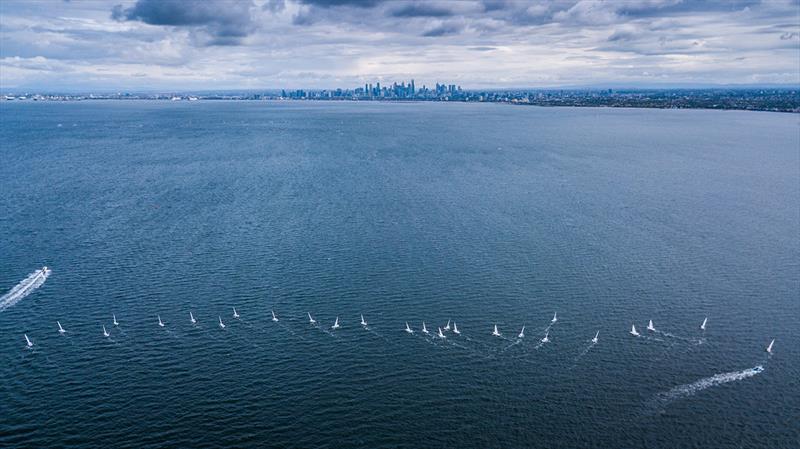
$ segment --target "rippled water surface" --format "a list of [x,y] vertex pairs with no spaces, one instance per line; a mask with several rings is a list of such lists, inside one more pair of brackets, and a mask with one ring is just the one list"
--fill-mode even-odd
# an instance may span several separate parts
[[[53,271],[37,288],[19,287],[0,314],[0,447],[186,447],[253,446],[343,448],[798,447],[800,412],[800,123],[797,115],[739,112],[535,108],[500,105],[225,102],[0,103],[0,292],[6,294],[44,264]],[[455,321],[462,335],[444,331],[445,340],[420,333],[423,320],[434,333],[450,319]],[[775,338],[773,356],[763,350]],[[490,335],[495,322],[503,336]],[[627,333],[634,323],[642,336]],[[329,329],[338,315],[341,329]],[[653,318],[656,332],[644,329]]]

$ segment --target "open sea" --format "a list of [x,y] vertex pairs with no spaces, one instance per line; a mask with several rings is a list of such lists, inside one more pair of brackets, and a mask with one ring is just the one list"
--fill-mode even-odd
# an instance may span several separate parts
[[[542,108],[492,104],[285,102],[203,102],[108,101],[44,103],[0,101],[0,429],[0,448],[157,448],[268,447],[295,448],[798,448],[800,441],[800,115],[735,111]],[[450,319],[461,332],[441,331]],[[772,355],[764,349],[775,338]]]

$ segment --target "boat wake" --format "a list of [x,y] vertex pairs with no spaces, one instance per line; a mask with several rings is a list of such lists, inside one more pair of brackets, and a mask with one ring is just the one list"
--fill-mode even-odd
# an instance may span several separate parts
[[595,342],[590,342],[588,346],[576,357],[574,361],[576,362],[588,353],[597,343]]
[[657,405],[665,406],[674,401],[688,397],[706,389],[727,383],[743,380],[754,376],[764,371],[763,365],[757,365],[757,366],[739,371],[717,374],[697,381],[689,384],[680,385],[662,393],[658,393],[655,400]]
[[20,282],[7,293],[0,298],[0,312],[11,307],[20,301],[42,285],[51,274],[51,270],[44,266],[43,268],[35,271],[29,275],[25,279]]
[[670,339],[678,340],[683,342],[692,344],[697,345],[703,344],[705,342],[705,338],[690,338],[684,337],[667,332],[659,330],[655,330],[654,333],[664,337]]

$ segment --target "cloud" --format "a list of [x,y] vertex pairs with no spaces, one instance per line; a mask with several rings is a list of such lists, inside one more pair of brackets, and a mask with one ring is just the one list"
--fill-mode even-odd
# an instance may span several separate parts
[[383,2],[385,0],[299,0],[300,3],[307,5],[327,8],[343,6],[347,6],[363,8],[371,8]]
[[394,17],[444,17],[451,16],[455,13],[449,9],[435,4],[420,3],[414,2],[393,10],[389,13]]
[[464,28],[461,25],[452,23],[444,23],[424,32],[421,36],[428,37],[437,37],[449,35],[457,34]]
[[280,12],[284,10],[286,6],[285,0],[268,0],[263,4],[262,9],[274,13]]
[[468,87],[539,86],[652,83],[751,83],[755,80],[800,80],[798,0],[733,0],[704,2],[688,0],[554,0],[102,0],[40,3],[27,0],[1,0],[0,90],[12,86],[74,86],[122,89],[127,87],[191,89],[195,88],[350,87],[377,80],[388,83],[412,78],[421,83],[454,82]]
[[119,21],[139,21],[150,25],[183,27],[202,32],[206,35],[207,39],[194,39],[207,45],[235,45],[240,43],[242,38],[253,32],[256,26],[251,14],[252,0],[210,0],[196,1],[174,0],[139,0],[131,7],[125,8],[120,5],[115,6],[112,10],[112,19]]

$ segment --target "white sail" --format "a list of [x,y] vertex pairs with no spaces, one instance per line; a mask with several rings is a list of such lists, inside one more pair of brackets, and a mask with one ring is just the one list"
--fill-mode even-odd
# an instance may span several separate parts
[[521,330],[519,334],[518,333],[518,338],[520,339],[524,338],[524,334],[525,326],[523,325]]
[[106,329],[104,325],[102,326],[103,330],[103,333],[104,337],[109,337],[109,334]]
[[458,330],[456,322],[453,322],[453,330],[454,334],[459,335],[460,335],[460,331]]
[[701,330],[705,330],[706,329],[707,317],[706,317],[700,327]]
[[409,322],[405,322],[406,326],[405,331],[410,334],[413,334],[414,331],[411,329],[408,323]]
[[335,329],[333,330],[340,328],[338,316],[337,315],[334,325],[330,328],[333,329]]
[[649,320],[648,327],[647,325],[647,330],[651,331],[655,331],[655,328],[652,320]]
[[58,326],[58,330],[60,334],[64,334],[66,332],[61,325],[59,321],[57,321]]
[[599,333],[599,329],[596,333],[595,337],[592,339],[592,343],[595,343],[595,345],[598,341]]
[[226,327],[222,320],[221,321],[221,316],[218,316],[219,322],[219,327],[223,329]]
[[425,323],[423,320],[422,327],[422,332],[426,334],[429,334],[429,332],[426,327]]
[[766,349],[766,352],[770,353],[771,355],[772,351],[772,350],[775,340],[773,339],[770,343]]
[[237,319],[241,317],[240,316],[237,312],[234,306],[233,308],[233,317]]
[[115,316],[115,314],[112,314],[113,324],[114,326],[118,326],[119,324]]
[[366,327],[367,326],[367,322],[365,320],[363,316],[363,314],[360,315],[361,319],[361,325]]
[[279,321],[274,312],[274,310],[271,311],[272,317],[272,321],[275,322]]
[[25,339],[27,344],[27,347],[32,347],[33,345],[32,341],[30,340],[26,334],[24,334]]
[[546,332],[545,336],[544,337],[541,341],[542,343],[546,343],[550,341],[549,338],[549,332]]
[[448,321],[445,327],[444,326],[444,330],[450,331],[449,330],[451,329],[450,324],[451,320],[449,318]]
[[193,316],[192,312],[190,311],[189,313],[190,317],[190,321],[192,324],[196,324],[196,320]]
[[492,334],[494,336],[499,336],[501,335],[496,324],[495,323],[494,328]]
[[309,323],[311,324],[315,324],[316,322],[317,321],[313,319],[309,312],[307,312],[308,317],[309,319]]
[[553,323],[557,322],[557,312],[554,312],[554,315],[551,321],[551,323]]
[[639,336],[639,334],[636,330],[635,325],[632,324],[632,328],[631,329],[630,334],[635,336]]
[[160,317],[160,315],[158,315],[158,324],[160,327],[164,327],[165,326]]
[[442,327],[438,328],[438,337],[444,339],[446,338],[444,334],[442,332]]

